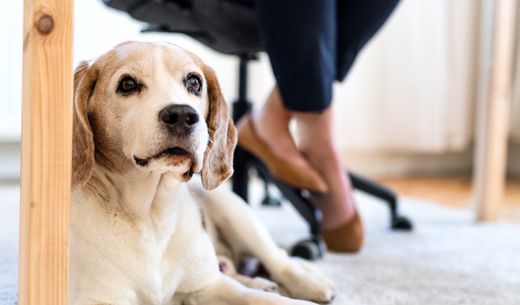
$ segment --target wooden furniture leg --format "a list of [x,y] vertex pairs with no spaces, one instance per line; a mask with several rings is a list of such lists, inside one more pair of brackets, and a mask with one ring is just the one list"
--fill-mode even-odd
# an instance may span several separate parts
[[481,48],[481,81],[479,85],[481,90],[477,107],[477,113],[476,146],[473,185],[477,221],[491,221],[497,218],[502,198],[506,173],[506,165],[510,103],[511,99],[511,86],[514,44],[514,34],[516,10],[516,0],[500,0],[490,1],[482,0],[483,20]]
[[68,248],[70,201],[73,81],[72,68],[72,22],[73,0],[24,0],[24,11],[23,80],[21,169],[21,203],[19,273],[19,305],[67,305],[68,275]]

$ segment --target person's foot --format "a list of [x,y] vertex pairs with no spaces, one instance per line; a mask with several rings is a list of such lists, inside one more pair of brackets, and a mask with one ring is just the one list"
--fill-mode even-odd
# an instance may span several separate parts
[[259,159],[268,169],[271,175],[280,181],[288,185],[299,189],[303,189],[320,193],[328,192],[328,187],[320,174],[307,163],[298,163],[288,157],[284,154],[278,154],[259,137],[250,115],[248,113],[238,121],[236,126],[238,131],[238,143],[241,148],[247,151]]
[[291,113],[284,108],[278,89],[275,87],[261,110],[251,116],[242,118],[237,124],[239,135],[239,144],[262,160],[276,178],[292,186],[316,192],[324,192],[328,191],[327,185],[317,170],[313,168],[305,158],[298,150],[289,130],[289,126],[291,119]]

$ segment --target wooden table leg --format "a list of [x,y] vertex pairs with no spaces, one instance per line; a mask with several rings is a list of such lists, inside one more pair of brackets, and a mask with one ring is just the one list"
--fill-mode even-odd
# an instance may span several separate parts
[[[481,92],[477,107],[476,151],[474,169],[474,196],[477,220],[489,221],[497,218],[503,194],[504,183],[506,176],[506,164],[509,120],[510,110],[514,39],[516,8],[516,0],[496,0],[491,2],[482,0],[484,21],[482,40],[481,84],[479,84]],[[491,11],[493,15],[486,16]]]
[[67,305],[68,275],[68,246],[70,211],[71,155],[73,79],[72,72],[72,26],[73,0],[24,0],[24,14],[22,143],[20,247],[19,262],[19,305]]

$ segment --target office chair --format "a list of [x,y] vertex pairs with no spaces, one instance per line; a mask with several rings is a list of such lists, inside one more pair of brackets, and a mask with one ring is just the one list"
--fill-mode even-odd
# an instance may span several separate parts
[[[126,12],[135,19],[146,22],[148,26],[142,31],[181,33],[191,36],[211,48],[222,53],[239,57],[238,98],[232,105],[233,117],[235,122],[252,109],[252,103],[247,99],[248,62],[257,59],[257,54],[263,50],[256,24],[256,17],[254,0],[103,0],[106,5]],[[250,173],[250,169],[254,169],[264,184],[265,194],[262,205],[280,205],[280,201],[269,193],[269,184],[276,186],[284,197],[293,205],[309,225],[310,237],[295,244],[291,250],[291,254],[311,260],[322,256],[324,249],[320,235],[321,215],[308,198],[308,192],[289,186],[273,177],[262,163],[252,155],[238,146],[235,152],[234,163],[234,175],[232,179],[232,189],[247,202]],[[396,195],[390,190],[365,178],[353,173],[348,173],[354,188],[365,192],[379,198],[387,203],[390,213],[390,219],[391,229],[410,231],[413,225],[410,220],[398,213],[398,203]]]

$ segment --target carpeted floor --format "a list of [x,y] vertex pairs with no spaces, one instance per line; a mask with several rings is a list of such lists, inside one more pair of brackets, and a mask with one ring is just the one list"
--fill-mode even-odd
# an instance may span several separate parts
[[[363,251],[357,255],[328,255],[317,264],[338,284],[338,294],[332,305],[377,305],[381,304],[418,305],[439,304],[520,305],[520,225],[503,223],[489,224],[474,224],[468,211],[453,209],[411,198],[401,199],[402,211],[415,221],[414,233],[398,233],[388,230],[387,212],[382,204],[371,198],[358,194],[358,204],[366,224],[367,238]],[[16,294],[18,204],[18,188],[14,186],[0,187],[0,284],[0,305],[15,305]],[[289,246],[299,239],[305,237],[305,226],[288,205],[281,209],[265,208],[255,208],[281,245]]]
[[16,304],[17,282],[17,271],[18,235],[19,213],[18,205],[19,201],[19,190],[18,186],[0,186],[0,305],[11,305]]

